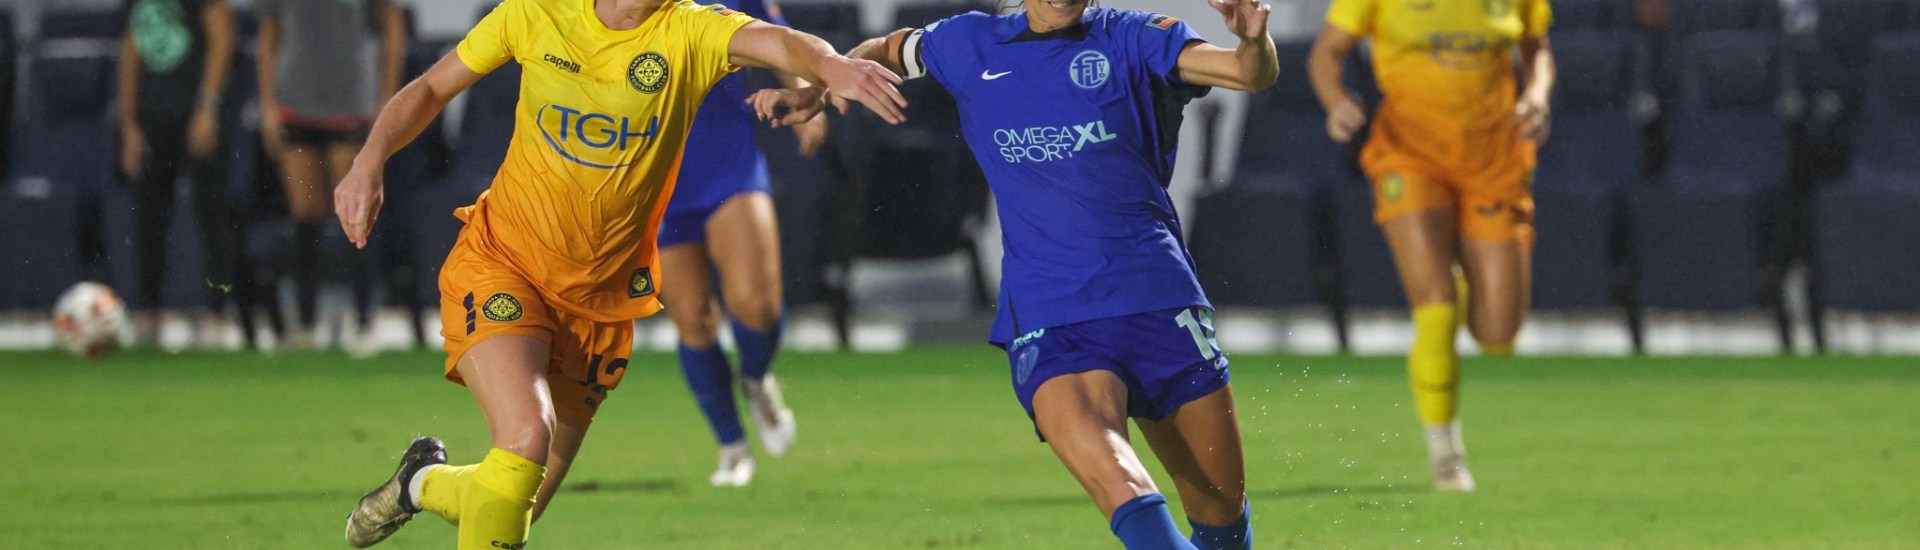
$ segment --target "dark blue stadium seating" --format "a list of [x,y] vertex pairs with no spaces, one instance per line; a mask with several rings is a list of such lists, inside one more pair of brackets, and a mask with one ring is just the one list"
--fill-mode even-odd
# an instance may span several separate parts
[[1602,29],[1626,29],[1634,26],[1634,15],[1631,0],[1563,0],[1553,3],[1553,37],[1557,40],[1563,30]]
[[[1234,175],[1227,186],[1200,197],[1187,217],[1193,230],[1188,244],[1199,268],[1199,276],[1208,295],[1217,304],[1269,307],[1309,305],[1322,300],[1317,268],[1331,258],[1328,187],[1362,185],[1351,169],[1345,145],[1334,143],[1326,134],[1324,112],[1305,78],[1283,78],[1273,88],[1250,96]],[[1277,45],[1282,66],[1304,67],[1311,44],[1300,42]]]
[[1786,182],[1789,153],[1788,122],[1777,112],[1782,96],[1794,84],[1774,33],[1759,31],[1715,31],[1697,34],[1683,45],[1680,95],[1667,119],[1668,165],[1657,182],[1633,194],[1632,237],[1638,261],[1637,294],[1642,306],[1687,310],[1732,310],[1778,303],[1779,240],[1770,233],[1777,226],[1780,192]]
[[1637,35],[1627,30],[1574,30],[1554,32],[1553,47],[1559,70],[1550,137],[1540,148],[1534,188],[1537,212],[1538,244],[1534,250],[1533,304],[1540,309],[1587,309],[1613,305],[1613,272],[1619,258],[1617,235],[1622,189],[1643,183],[1642,134],[1631,109],[1636,94],[1649,92],[1648,56]]
[[1822,190],[1817,199],[1816,226],[1818,262],[1815,293],[1825,307],[1858,311],[1920,311],[1920,284],[1915,284],[1915,274],[1920,272],[1920,193],[1920,32],[1883,35],[1874,44],[1861,116],[1855,127],[1855,147],[1847,176],[1837,184]]
[[[1370,182],[1330,186],[1330,194],[1333,200],[1333,232],[1336,244],[1335,257],[1339,289],[1335,297],[1338,309],[1353,306],[1380,308],[1406,308],[1405,297],[1391,251],[1373,217],[1374,201]],[[1347,88],[1355,92],[1369,113],[1382,102],[1382,94],[1372,72],[1371,59],[1363,49],[1357,48],[1347,61],[1344,74]],[[1345,157],[1349,163],[1357,163],[1357,151],[1367,138],[1364,132],[1355,137]]]
[[70,43],[33,57],[28,92],[29,101],[13,142],[15,150],[4,190],[0,190],[0,248],[7,251],[8,261],[0,263],[0,280],[7,281],[7,292],[0,292],[0,307],[47,309],[62,290],[90,273],[83,273],[81,241],[85,229],[89,238],[98,239],[103,218],[126,218],[127,211],[102,211],[101,194],[111,191],[116,155],[116,127],[107,114],[113,87],[113,59],[101,54],[100,46]]
[[1657,83],[1663,98],[1671,99],[1677,92],[1687,44],[1692,37],[1701,33],[1719,31],[1748,31],[1778,35],[1781,29],[1780,10],[1776,0],[1670,0],[1672,4],[1667,25],[1654,49],[1655,54]]
[[863,31],[860,6],[855,2],[826,2],[787,3],[779,6],[791,27],[822,37],[840,51],[845,52],[858,43],[866,35]]
[[972,11],[979,11],[987,13],[995,13],[996,6],[993,2],[981,0],[942,0],[919,3],[901,3],[896,10],[893,28],[919,28],[944,19]]

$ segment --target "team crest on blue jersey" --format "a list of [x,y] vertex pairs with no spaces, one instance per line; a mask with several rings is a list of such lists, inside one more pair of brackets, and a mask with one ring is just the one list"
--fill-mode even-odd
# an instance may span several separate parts
[[1163,30],[1168,30],[1175,24],[1179,22],[1178,18],[1165,15],[1156,15],[1147,21],[1147,26]]
[[654,94],[660,92],[665,86],[668,80],[669,72],[669,64],[662,54],[650,51],[641,53],[631,61],[628,71],[628,82],[636,90],[646,94]]
[[1027,381],[1036,365],[1039,358],[1040,351],[1037,347],[1026,347],[1019,352],[1015,361],[1015,370],[1016,384],[1023,384]]
[[654,293],[656,289],[651,279],[649,268],[640,268],[634,272],[630,278],[629,285],[629,298],[638,298],[650,295]]
[[1069,71],[1070,78],[1075,85],[1084,89],[1095,89],[1105,84],[1110,76],[1111,66],[1107,57],[1099,51],[1089,50],[1082,52],[1075,56],[1070,64]]
[[522,318],[524,309],[520,301],[510,294],[502,292],[493,294],[484,303],[481,308],[481,313],[490,320],[497,322],[513,322]]

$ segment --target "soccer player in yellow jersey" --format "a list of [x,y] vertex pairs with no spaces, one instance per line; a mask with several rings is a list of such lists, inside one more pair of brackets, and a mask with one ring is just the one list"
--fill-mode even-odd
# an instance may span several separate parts
[[516,123],[506,158],[490,190],[454,214],[466,223],[440,274],[448,379],[468,387],[491,430],[493,447],[477,465],[448,466],[444,447],[434,438],[416,438],[393,477],[363,498],[348,519],[346,539],[357,548],[380,542],[420,511],[430,511],[458,525],[458,548],[522,548],[531,523],[549,502],[575,456],[598,407],[626,373],[635,319],[660,310],[655,235],[680,169],[680,155],[696,111],[713,83],[740,65],[777,69],[829,87],[836,100],[860,102],[889,122],[900,122],[905,102],[893,87],[900,79],[876,63],[846,59],[817,37],[760,22],[723,6],[699,6],[688,0],[506,0],[485,17],[449,55],[391,99],[377,119],[365,147],[335,192],[336,212],[349,239],[363,247],[381,204],[384,161],[421,131],[455,95],[510,59],[524,67]]
[[[1458,418],[1459,362],[1454,347],[1458,293],[1466,290],[1466,323],[1485,355],[1508,356],[1528,306],[1533,206],[1530,190],[1536,147],[1548,128],[1548,101],[1556,74],[1546,35],[1552,17],[1547,0],[1334,0],[1310,57],[1309,72],[1316,94],[1328,114],[1327,129],[1333,140],[1348,142],[1366,123],[1366,116],[1342,84],[1342,62],[1360,39],[1372,38],[1375,75],[1384,93],[1360,161],[1374,188],[1376,219],[1392,249],[1413,313],[1416,334],[1407,360],[1417,411],[1423,425],[1438,489],[1470,491],[1475,485],[1466,465]],[[1456,289],[1456,264],[1464,275],[1464,289]]]

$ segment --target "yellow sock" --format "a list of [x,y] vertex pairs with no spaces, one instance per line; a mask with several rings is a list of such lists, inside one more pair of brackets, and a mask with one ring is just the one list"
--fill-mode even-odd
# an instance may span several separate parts
[[499,448],[494,448],[474,470],[460,497],[458,548],[462,550],[524,549],[531,520],[531,510],[546,470],[544,466]]
[[1481,342],[1479,345],[1482,353],[1490,357],[1508,357],[1512,355],[1515,347],[1513,343],[1495,344]]
[[1459,364],[1454,345],[1457,322],[1455,305],[1450,303],[1421,305],[1414,309],[1413,318],[1416,332],[1408,359],[1408,369],[1418,416],[1428,426],[1448,424],[1456,417],[1458,402]]
[[475,464],[462,466],[437,466],[426,471],[419,495],[421,507],[438,515],[455,525],[459,524],[462,498],[466,489],[479,465]]

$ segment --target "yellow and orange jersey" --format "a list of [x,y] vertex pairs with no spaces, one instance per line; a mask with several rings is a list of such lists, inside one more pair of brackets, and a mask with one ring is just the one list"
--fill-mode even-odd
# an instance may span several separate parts
[[1545,36],[1553,16],[1547,0],[1334,0],[1327,15],[1328,24],[1351,34],[1372,38],[1375,73],[1388,102],[1395,104],[1394,115],[1416,117],[1466,130],[1480,129],[1496,123],[1506,123],[1513,113],[1515,91],[1513,47],[1520,38]]
[[476,230],[477,245],[510,264],[537,287],[548,305],[569,314],[601,322],[635,319],[659,311],[654,278],[658,271],[654,235],[679,171],[683,146],[700,103],[716,80],[737,68],[729,63],[728,47],[734,32],[755,20],[723,6],[700,6],[689,0],[669,0],[636,29],[609,30],[593,12],[593,0],[506,0],[485,17],[456,48],[459,59],[473,71],[485,74],[513,59],[523,67],[514,133],[502,165],[489,191],[455,214]]

